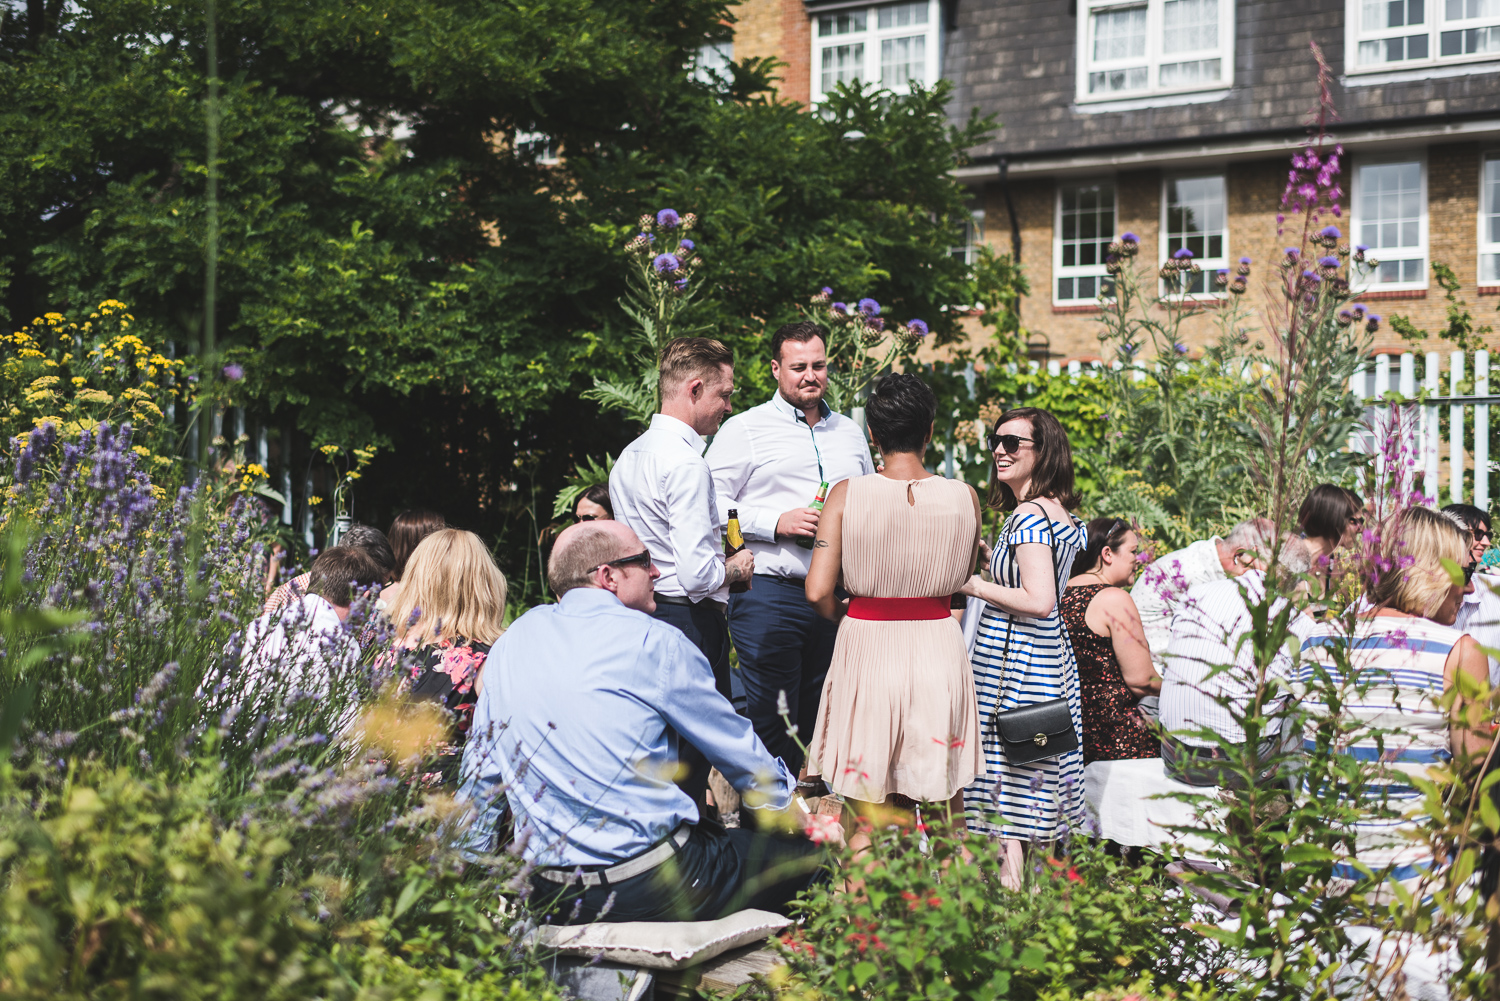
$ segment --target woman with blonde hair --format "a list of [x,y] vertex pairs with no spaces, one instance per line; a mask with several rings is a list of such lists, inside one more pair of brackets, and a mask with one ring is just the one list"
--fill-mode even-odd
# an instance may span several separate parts
[[[1357,860],[1376,874],[1414,887],[1436,862],[1426,841],[1403,834],[1421,830],[1422,820],[1410,815],[1424,800],[1417,782],[1430,766],[1452,758],[1476,760],[1488,749],[1490,738],[1463,723],[1466,700],[1457,698],[1448,712],[1441,707],[1445,693],[1459,686],[1459,674],[1467,674],[1482,690],[1488,682],[1488,661],[1472,637],[1453,627],[1465,591],[1472,589],[1468,534],[1443,515],[1424,507],[1411,507],[1386,526],[1374,564],[1368,596],[1373,606],[1353,620],[1331,620],[1320,624],[1303,645],[1305,659],[1298,682],[1306,690],[1301,705],[1310,715],[1306,740],[1312,744],[1333,711],[1326,699],[1329,687],[1338,692],[1338,711],[1343,717],[1338,750],[1374,767],[1361,797],[1365,818],[1355,824]],[[1363,880],[1353,864],[1335,866],[1337,878]],[[1456,583],[1443,561],[1464,568],[1463,583]]]
[[504,631],[507,580],[478,536],[471,532],[446,527],[427,536],[417,545],[406,564],[401,591],[389,611],[396,630],[392,653],[409,673],[405,689],[411,697],[439,702],[455,716],[454,740],[439,766],[446,779],[454,777],[472,716],[480,674],[491,647]]

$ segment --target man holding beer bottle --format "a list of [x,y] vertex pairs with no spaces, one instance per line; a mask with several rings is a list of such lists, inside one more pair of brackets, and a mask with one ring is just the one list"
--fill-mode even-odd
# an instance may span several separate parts
[[771,339],[772,371],[779,388],[770,400],[725,421],[706,454],[723,523],[735,508],[746,547],[755,557],[753,585],[749,591],[729,595],[728,626],[738,653],[751,723],[763,744],[796,772],[804,759],[779,713],[780,695],[803,743],[810,739],[817,716],[823,681],[831,660],[837,626],[815,614],[805,598],[805,582],[822,503],[833,483],[874,472],[870,450],[857,423],[832,411],[823,400],[828,384],[826,348],[819,328],[809,321],[781,326]]

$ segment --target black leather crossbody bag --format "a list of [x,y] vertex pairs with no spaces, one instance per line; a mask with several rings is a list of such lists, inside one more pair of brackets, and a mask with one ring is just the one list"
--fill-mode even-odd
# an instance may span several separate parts
[[[1014,764],[1026,764],[1079,749],[1079,736],[1073,726],[1069,704],[1065,698],[1057,698],[1009,710],[991,713],[990,728],[1001,743],[1008,761]],[[1002,665],[1007,665],[1013,623],[1008,615],[1005,642],[1002,653]],[[1055,582],[1059,576],[1055,540],[1051,551]],[[1008,545],[1014,566],[1014,545]],[[1019,586],[1019,569],[1017,565],[1017,582],[1014,586]],[[1060,610],[1061,594],[1059,590],[1057,600]]]

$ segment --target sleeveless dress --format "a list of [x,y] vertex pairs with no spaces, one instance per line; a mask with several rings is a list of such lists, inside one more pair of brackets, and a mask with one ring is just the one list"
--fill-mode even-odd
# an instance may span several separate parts
[[[1077,663],[1058,608],[1041,618],[1013,615],[985,603],[971,660],[981,715],[986,773],[965,791],[969,828],[993,836],[1054,841],[1084,821],[1083,760],[1081,749],[1026,764],[1010,764],[990,722],[991,714],[1059,698],[1068,699],[1075,731],[1082,731],[1082,716]],[[1020,572],[1015,557],[1015,546],[1038,542],[1053,549],[1058,595],[1063,595],[1073,560],[1086,543],[1086,531],[1079,525],[1050,521],[1035,504],[1024,504],[1003,525],[991,562],[992,577],[1003,586],[1019,587]]]
[[[846,617],[841,622],[823,690],[819,717],[809,748],[808,775],[820,775],[831,789],[847,799],[878,803],[895,794],[918,802],[944,802],[973,781],[980,767],[979,726],[974,685],[960,626],[956,620],[876,621]],[[973,498],[964,482],[937,477],[901,482],[874,473],[849,480],[842,526],[842,582],[851,596],[900,598],[949,596],[969,580],[979,528]]]
[[1086,623],[1087,609],[1094,598],[1110,585],[1102,583],[1072,587],[1062,595],[1061,611],[1078,667],[1082,713],[1082,746],[1084,762],[1159,757],[1161,741],[1148,727],[1137,707],[1140,701],[1126,684],[1110,638],[1095,633]]
[[[1449,760],[1449,717],[1441,709],[1446,658],[1465,633],[1426,619],[1400,616],[1373,616],[1357,620],[1353,638],[1336,622],[1321,623],[1303,645],[1304,660],[1298,675],[1303,708],[1311,714],[1304,747],[1312,749],[1318,720],[1330,714],[1322,691],[1329,682],[1342,694],[1342,714],[1359,727],[1340,750],[1371,767],[1360,803],[1366,815],[1355,823],[1355,854],[1372,871],[1415,890],[1435,861],[1427,845],[1402,835],[1421,828],[1425,818],[1402,816],[1422,803],[1424,797],[1407,776],[1425,777],[1426,768]],[[1333,877],[1361,882],[1366,878],[1349,863],[1335,864]],[[1336,666],[1330,651],[1351,646],[1347,671]],[[1329,681],[1315,683],[1318,669],[1327,672]],[[1383,737],[1383,750],[1375,739],[1377,730]]]

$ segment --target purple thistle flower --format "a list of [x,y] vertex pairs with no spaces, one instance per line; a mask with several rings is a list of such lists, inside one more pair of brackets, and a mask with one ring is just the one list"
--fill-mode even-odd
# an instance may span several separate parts
[[857,307],[860,313],[871,317],[880,315],[881,307],[877,301],[871,298],[863,298],[858,301]]
[[1194,256],[1191,250],[1183,246],[1176,251],[1172,255],[1175,260],[1189,260]]
[[675,255],[668,253],[662,253],[654,258],[652,264],[653,269],[660,275],[664,275],[671,272],[675,272],[680,269],[680,261]]
[[1189,350],[1188,346],[1180,342],[1176,342],[1173,347],[1175,353],[1180,354],[1186,354]]
[[907,322],[907,329],[920,338],[929,335],[929,329],[927,324],[921,319],[913,319]]
[[679,250],[686,252],[690,252],[695,250],[696,245],[691,239],[683,238],[679,244]]
[[832,289],[828,287],[824,287],[820,289],[820,294],[831,297],[833,293]]
[[1354,248],[1356,252],[1364,253],[1369,249],[1367,245],[1361,244],[1357,244]]
[[1325,256],[1318,259],[1319,266],[1326,268],[1338,268],[1341,262],[1335,256]]
[[1126,232],[1121,235],[1121,242],[1128,243],[1138,243],[1139,239],[1137,235],[1132,232]]
[[1296,248],[1287,247],[1289,248],[1284,248],[1284,253],[1289,260],[1297,260],[1300,256],[1300,251]]
[[664,208],[658,212],[656,217],[658,225],[665,229],[671,229],[677,227],[680,222],[680,218],[677,212],[670,208]]
[[1319,233],[1320,237],[1327,239],[1336,240],[1340,238],[1342,232],[1336,227],[1331,225],[1322,229]]
[[1252,263],[1252,259],[1247,256],[1243,256],[1239,259],[1238,263],[1244,265],[1249,265]]
[[241,381],[244,377],[244,370],[242,366],[236,363],[231,363],[223,366],[222,373],[226,379],[232,382],[236,382]]
[[830,310],[834,312],[846,314],[848,313],[848,309],[847,304],[840,302],[835,302],[830,305]]

